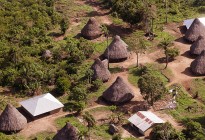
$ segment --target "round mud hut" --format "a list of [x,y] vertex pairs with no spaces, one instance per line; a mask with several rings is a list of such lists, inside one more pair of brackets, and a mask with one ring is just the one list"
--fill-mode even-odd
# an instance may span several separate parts
[[97,58],[94,63],[91,67],[91,69],[92,69],[94,73],[93,72],[92,80],[100,79],[101,80],[104,82],[107,82],[109,79],[111,75],[110,71],[108,69],[105,65],[101,60]]
[[197,40],[199,36],[205,36],[205,27],[197,17],[193,22],[190,27],[186,32],[185,35],[185,39],[186,39],[191,42],[193,42]]
[[199,36],[197,40],[191,45],[190,49],[190,53],[194,55],[200,55],[203,50],[205,50],[205,37],[201,36]]
[[91,40],[95,39],[101,36],[102,34],[101,26],[94,17],[91,17],[87,23],[83,28],[81,31],[81,35],[85,38]]
[[109,57],[109,61],[112,62],[117,62],[126,60],[128,56],[128,49],[127,51],[128,45],[119,37],[121,36],[116,35],[114,38],[114,39],[111,43],[106,49],[104,53],[104,57],[108,59]]
[[5,132],[17,132],[23,129],[27,124],[27,119],[14,107],[10,104],[8,104],[5,109],[2,113],[0,117],[0,131]]
[[77,132],[76,128],[69,123],[67,122],[65,126],[60,130],[59,130],[55,136],[54,135],[53,140],[78,140]]
[[191,71],[196,75],[205,75],[205,51],[201,51],[203,52],[191,63],[190,68],[191,66]]
[[107,101],[112,103],[116,105],[130,101],[133,97],[134,99],[134,94],[130,87],[128,86],[120,76],[118,76],[115,82],[105,91],[103,93],[102,97]]

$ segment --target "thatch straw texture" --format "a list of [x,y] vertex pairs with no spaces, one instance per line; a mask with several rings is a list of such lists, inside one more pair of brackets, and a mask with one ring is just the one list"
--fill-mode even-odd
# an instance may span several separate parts
[[26,125],[27,123],[27,119],[14,107],[10,104],[8,104],[3,112],[0,117],[0,131],[5,132],[14,132],[22,130]]
[[102,59],[102,62],[107,69],[108,69],[108,59],[104,59],[103,61]]
[[196,55],[200,55],[203,50],[205,50],[205,38],[203,36],[199,36],[199,38],[191,45],[190,49],[190,53]]
[[99,79],[103,81],[104,82],[108,81],[111,75],[108,69],[103,63],[100,59],[97,58],[94,63],[91,67],[91,69],[92,69],[94,73],[92,77],[93,80]]
[[52,57],[52,54],[50,50],[45,50],[43,53],[42,57],[47,58],[47,59]]
[[107,58],[108,58],[108,54],[109,56],[109,61],[119,61],[125,59],[127,59],[128,55],[128,51],[127,49],[128,45],[122,40],[121,40],[120,36],[116,35],[114,38],[114,39],[111,43],[107,48],[104,53],[104,57]]
[[200,21],[197,17],[193,22],[192,24],[185,34],[185,39],[187,39],[189,41],[193,42],[197,40],[199,36],[205,36],[205,27]]
[[77,131],[75,127],[74,127],[69,123],[67,122],[65,126],[60,130],[58,132],[54,137],[53,140],[77,140],[78,139],[77,135]]
[[101,26],[94,17],[91,17],[87,23],[83,28],[81,31],[81,34],[84,38],[92,40],[93,39],[95,39],[101,36],[102,34]]
[[191,67],[192,72],[197,75],[205,75],[205,51],[201,51],[203,52],[192,62],[190,67]]
[[134,96],[134,94],[130,87],[126,84],[122,78],[118,76],[115,82],[105,91],[103,93],[102,97],[106,100],[115,104],[118,104],[130,101]]

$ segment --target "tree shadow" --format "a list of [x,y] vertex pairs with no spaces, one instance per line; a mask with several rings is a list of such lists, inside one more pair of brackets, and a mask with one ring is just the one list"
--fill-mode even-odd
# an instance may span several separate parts
[[48,34],[48,36],[55,37],[59,37],[63,35],[63,33],[60,33],[52,32]]
[[203,117],[197,117],[192,119],[192,120],[197,122],[201,124],[204,129],[205,127],[205,116],[201,116]]
[[177,38],[175,41],[180,43],[189,45],[193,43],[194,42],[191,42],[185,39],[184,36],[183,37]]
[[[155,60],[155,61],[159,63],[166,63],[166,57],[162,57]],[[171,59],[167,62],[169,63],[174,61],[175,60],[177,59]]]
[[110,11],[108,12],[103,13],[96,11],[92,11],[87,13],[86,12],[86,17],[90,17],[101,16],[109,15],[111,12]]
[[134,29],[133,29],[129,27],[124,27],[121,25],[109,24],[111,25],[107,25],[108,30],[109,30],[111,35],[113,36],[118,35],[121,37],[125,37],[134,32]]

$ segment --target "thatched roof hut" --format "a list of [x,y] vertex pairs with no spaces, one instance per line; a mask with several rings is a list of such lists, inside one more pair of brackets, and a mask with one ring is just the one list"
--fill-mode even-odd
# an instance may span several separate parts
[[205,50],[205,37],[201,36],[199,36],[197,40],[191,45],[190,49],[190,53],[196,55],[200,55],[203,50]]
[[42,57],[45,58],[47,58],[48,59],[52,57],[52,54],[50,50],[45,50],[43,53]]
[[76,128],[69,123],[67,122],[65,126],[60,130],[58,132],[54,137],[53,140],[77,140],[78,139],[77,135],[77,131]]
[[128,49],[127,51],[128,45],[122,40],[121,40],[120,36],[116,35],[114,38],[114,39],[111,43],[106,49],[104,53],[104,57],[107,58],[108,58],[108,53],[109,55],[109,61],[113,62],[117,61],[121,61],[127,59],[128,55]]
[[104,91],[102,96],[106,101],[111,102],[115,104],[118,104],[130,101],[134,96],[134,94],[130,87],[128,86],[120,76],[118,76],[115,82],[105,91]]
[[101,26],[94,17],[91,17],[87,23],[83,28],[81,31],[81,34],[84,38],[92,40],[93,39],[95,39],[101,36],[102,34]]
[[102,59],[102,62],[107,69],[108,69],[108,59],[104,59],[103,61]]
[[92,69],[94,73],[92,77],[93,80],[99,79],[103,81],[104,82],[108,81],[111,75],[111,74],[108,69],[103,63],[100,59],[97,58],[94,63],[91,67],[91,69]]
[[205,51],[201,51],[203,52],[192,62],[190,66],[193,73],[197,75],[205,75]]
[[8,104],[5,109],[2,113],[0,117],[0,131],[5,132],[14,132],[22,130],[26,125],[27,123],[27,119],[14,107],[10,104]]
[[205,36],[205,27],[200,21],[197,17],[193,22],[192,24],[185,34],[185,39],[187,39],[189,41],[193,42],[197,40],[199,36]]

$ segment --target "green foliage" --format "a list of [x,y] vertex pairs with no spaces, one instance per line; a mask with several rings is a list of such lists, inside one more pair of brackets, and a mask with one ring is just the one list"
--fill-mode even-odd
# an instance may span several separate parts
[[115,134],[114,136],[113,134],[112,140],[121,140],[122,138],[123,137],[119,134]]
[[184,125],[186,125],[186,129],[184,130],[183,131],[183,132],[188,140],[200,140],[205,139],[204,129],[202,127],[200,123],[192,121],[193,120],[187,120],[187,123]]
[[83,117],[84,121],[85,119],[86,121],[88,125],[87,126],[89,130],[90,128],[95,126],[96,122],[94,117],[88,112],[86,112],[88,111],[84,112]]
[[71,83],[68,78],[64,77],[59,77],[57,80],[56,85],[57,91],[61,93],[63,93],[68,92],[71,85]]
[[60,23],[61,30],[64,35],[65,33],[68,28],[68,23],[66,22],[69,22],[65,20],[67,19],[62,19]]
[[167,52],[165,52],[169,59],[173,60],[176,56],[179,56],[180,52],[178,48],[167,48],[166,51]]
[[185,140],[184,136],[180,133],[175,130],[170,123],[167,122],[163,124],[159,124],[152,129],[154,130],[152,130],[150,135],[151,139],[152,140],[157,140],[155,139],[162,140]]
[[23,138],[16,135],[7,135],[3,133],[0,132],[0,139],[3,140],[25,140]]
[[94,90],[95,91],[99,90],[103,83],[102,80],[98,79],[96,79],[96,80],[92,82],[93,87],[92,85],[92,87]]

